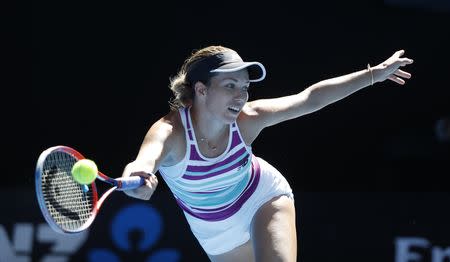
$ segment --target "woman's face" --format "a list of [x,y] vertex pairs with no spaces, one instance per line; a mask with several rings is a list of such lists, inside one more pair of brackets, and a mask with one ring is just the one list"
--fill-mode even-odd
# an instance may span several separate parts
[[235,121],[248,99],[248,91],[250,83],[247,68],[239,71],[230,73],[220,73],[210,79],[210,84],[207,90],[206,102],[206,106],[209,112],[210,112],[217,118],[227,123],[231,123]]

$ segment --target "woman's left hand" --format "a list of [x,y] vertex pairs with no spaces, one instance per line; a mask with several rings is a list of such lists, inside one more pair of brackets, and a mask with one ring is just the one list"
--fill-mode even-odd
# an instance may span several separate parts
[[405,85],[405,81],[403,78],[407,79],[411,78],[411,74],[407,72],[400,69],[399,68],[413,63],[413,60],[402,56],[403,56],[405,52],[404,50],[400,50],[396,52],[389,58],[382,63],[372,68],[375,80],[375,82],[380,82],[384,81],[388,79],[397,83],[401,85]]

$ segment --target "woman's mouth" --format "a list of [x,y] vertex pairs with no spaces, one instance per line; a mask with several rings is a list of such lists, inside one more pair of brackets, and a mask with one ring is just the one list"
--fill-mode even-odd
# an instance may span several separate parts
[[231,106],[227,108],[229,109],[228,110],[232,111],[234,113],[239,113],[240,109],[239,107]]

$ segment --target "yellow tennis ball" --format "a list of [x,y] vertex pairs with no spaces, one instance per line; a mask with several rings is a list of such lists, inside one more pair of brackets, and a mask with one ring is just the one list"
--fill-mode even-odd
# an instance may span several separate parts
[[71,171],[73,179],[80,184],[87,185],[92,183],[96,178],[98,171],[98,169],[94,161],[87,159],[81,159],[74,164]]

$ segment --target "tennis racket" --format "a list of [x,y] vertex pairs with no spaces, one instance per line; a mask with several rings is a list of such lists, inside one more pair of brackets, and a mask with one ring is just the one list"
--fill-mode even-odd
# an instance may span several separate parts
[[83,155],[74,149],[69,147],[60,145],[48,148],[40,154],[36,167],[35,174],[35,182],[37,198],[40,208],[45,219],[52,229],[59,233],[68,234],[81,232],[89,227],[93,222],[103,203],[108,196],[116,190],[124,190],[136,188],[144,184],[146,179],[136,176],[125,178],[113,179],[99,172],[96,180],[100,180],[108,184],[108,188],[99,199],[95,181],[88,185],[82,185],[78,183],[72,178],[71,171],[73,165],[79,160],[84,159]]

